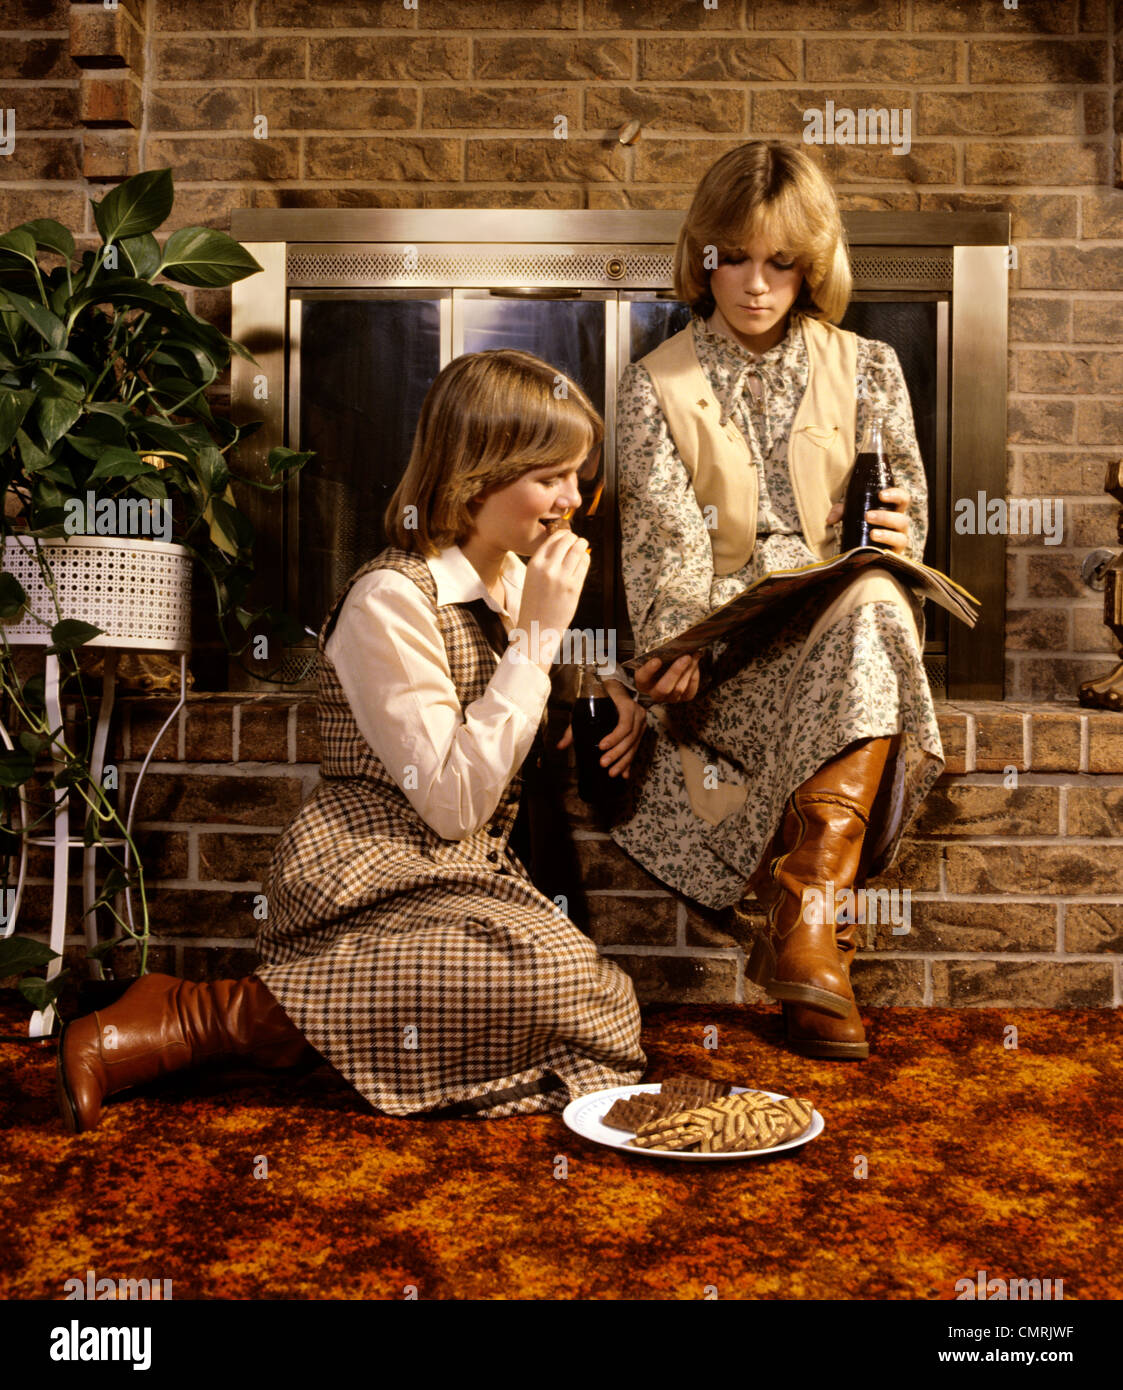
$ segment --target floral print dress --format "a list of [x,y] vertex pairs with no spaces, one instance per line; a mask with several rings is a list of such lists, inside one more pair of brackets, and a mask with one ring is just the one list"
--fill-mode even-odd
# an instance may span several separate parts
[[[875,586],[857,593],[853,577],[812,599],[781,627],[753,639],[716,645],[701,689],[693,701],[653,707],[630,780],[629,795],[611,832],[618,845],[664,882],[714,909],[738,901],[762,858],[791,792],[854,740],[902,733],[886,823],[869,829],[876,841],[870,876],[894,863],[901,839],[945,765],[933,701],[923,663],[924,603],[882,568]],[[709,536],[685,466],[678,454],[646,368],[634,362],[621,375],[617,416],[617,466],[624,583],[637,652],[650,649],[695,623],[767,572],[816,562],[802,533],[787,460],[788,433],[808,380],[808,357],[798,318],[792,313],[783,339],[759,356],[692,317],[695,351],[722,408],[722,423],[732,418],[748,442],[759,488],[756,544],[747,564],[735,573],[715,577]],[[895,482],[910,492],[910,557],[921,560],[927,532],[927,485],[906,385],[895,350],[888,344],[858,337],[857,439],[875,411],[885,416],[887,457]],[[697,813],[687,789],[679,747],[688,747],[725,785],[744,789],[743,800],[714,824]]]

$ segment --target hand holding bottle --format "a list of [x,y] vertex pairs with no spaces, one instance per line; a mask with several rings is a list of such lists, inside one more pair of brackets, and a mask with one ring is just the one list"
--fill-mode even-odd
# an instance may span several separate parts
[[[835,503],[828,514],[827,525],[842,521],[840,548],[842,553],[867,545],[903,552],[909,549],[907,508],[909,499],[907,490],[897,487],[888,463],[886,447],[886,419],[882,413],[874,413],[869,419],[850,475],[844,502]],[[870,506],[875,500],[904,503],[905,512],[876,509]]]
[[[870,510],[865,513],[871,526],[870,539],[876,543],[906,554],[910,546],[908,509],[912,496],[905,487],[895,486],[881,490],[879,497],[887,504],[897,504],[897,510]],[[843,518],[844,502],[837,502],[831,508],[827,517],[827,525],[833,525]]]
[[621,682],[609,679],[602,682],[594,665],[582,667],[580,687],[575,699],[570,726],[556,746],[560,749],[575,747],[578,775],[578,794],[586,803],[607,804],[623,791],[622,779],[629,776],[628,769],[646,726],[646,714],[634,701],[629,690]]

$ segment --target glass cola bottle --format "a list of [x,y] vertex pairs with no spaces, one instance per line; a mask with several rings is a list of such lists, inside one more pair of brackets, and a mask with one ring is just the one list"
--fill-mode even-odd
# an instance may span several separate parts
[[603,803],[615,797],[623,790],[624,784],[621,777],[610,777],[608,770],[599,762],[605,751],[598,746],[601,739],[614,730],[618,721],[617,707],[600,679],[595,665],[588,663],[582,667],[579,691],[572,712],[572,734],[578,774],[578,794],[585,803]]
[[867,510],[893,510],[893,506],[880,498],[880,491],[895,485],[885,455],[884,444],[885,424],[883,415],[878,414],[872,417],[866,428],[847,489],[842,520],[841,553],[863,546],[873,546],[887,550],[892,548],[871,540],[869,533],[871,528],[866,516]]

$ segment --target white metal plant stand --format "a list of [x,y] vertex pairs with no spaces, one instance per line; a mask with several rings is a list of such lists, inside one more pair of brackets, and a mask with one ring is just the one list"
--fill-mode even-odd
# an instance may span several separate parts
[[[157,733],[138,773],[129,803],[126,832],[130,837],[141,783],[152,754],[166,730],[185,703],[187,655],[190,649],[191,552],[179,544],[121,538],[76,536],[61,542],[41,541],[51,567],[61,613],[104,629],[84,646],[105,648],[102,694],[90,763],[91,777],[101,786],[114,699],[118,656],[123,649],[180,653],[180,698]],[[66,787],[55,792],[54,834],[22,837],[18,885],[1,933],[6,936],[14,933],[31,844],[54,845],[53,893],[50,946],[58,955],[48,965],[46,979],[50,981],[60,973],[65,939],[70,850],[83,849],[82,899],[87,949],[97,945],[95,856],[99,845],[125,845],[125,867],[129,867],[130,853],[125,836],[107,836],[92,844],[70,832],[69,797]],[[4,568],[18,579],[28,596],[28,612],[18,624],[4,625],[8,643],[50,646],[49,624],[36,617],[54,609],[32,545],[12,537],[6,542]],[[45,707],[50,729],[63,730],[57,654],[48,652],[45,659]],[[57,1014],[53,1006],[34,1012],[28,1031],[32,1038],[48,1037],[53,1031]],[[28,819],[26,787],[20,787],[21,829],[26,830]],[[130,928],[134,926],[130,888],[124,889],[124,908]],[[0,738],[8,749],[14,747],[8,731],[0,721]],[[94,962],[96,978],[104,977],[100,962]],[[120,915],[122,894],[116,894],[116,908]],[[117,802],[119,807],[124,790],[123,775]]]

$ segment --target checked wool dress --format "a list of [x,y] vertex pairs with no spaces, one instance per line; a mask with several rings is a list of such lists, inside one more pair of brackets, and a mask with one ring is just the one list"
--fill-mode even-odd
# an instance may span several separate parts
[[276,844],[264,883],[269,911],[256,936],[261,965],[255,972],[315,1048],[376,1108],[393,1116],[436,1111],[492,1117],[561,1110],[573,1095],[640,1081],[647,1061],[639,1047],[640,1018],[632,982],[536,887],[510,844],[518,813],[523,778],[516,769],[487,824],[460,841],[442,838],[422,819],[364,738],[325,646],[349,588],[372,569],[395,569],[417,584],[434,610],[462,711],[483,696],[499,660],[470,604],[437,604],[437,586],[423,557],[392,546],[356,570],[337,598],[318,635],[318,674],[321,780]]

